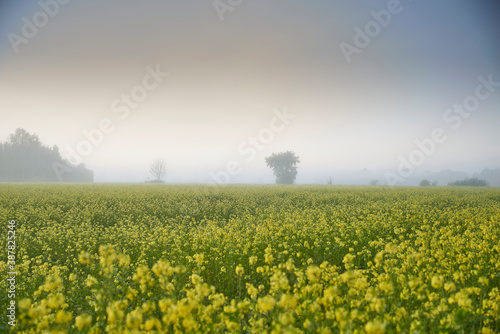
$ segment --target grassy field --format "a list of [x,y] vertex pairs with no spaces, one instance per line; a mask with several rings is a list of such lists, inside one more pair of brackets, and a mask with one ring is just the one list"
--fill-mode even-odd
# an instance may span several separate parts
[[[1,280],[0,285],[1,331],[11,329],[26,333],[85,333],[198,332],[281,333],[500,333],[500,189],[429,188],[343,187],[321,186],[231,186],[217,188],[206,186],[127,185],[19,185],[0,184],[0,220],[2,224],[0,256]],[[15,298],[9,298],[8,237],[8,230],[15,230]],[[14,299],[16,327],[9,327],[6,306]]]

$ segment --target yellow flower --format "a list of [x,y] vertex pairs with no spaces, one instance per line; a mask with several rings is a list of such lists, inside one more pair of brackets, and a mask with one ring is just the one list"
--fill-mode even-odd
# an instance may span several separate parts
[[463,290],[462,290],[455,295],[457,304],[461,307],[466,308],[467,308],[471,307],[472,301],[469,297],[467,291]]
[[367,334],[384,334],[385,332],[385,330],[386,324],[381,322],[378,320],[368,322],[365,326],[365,329]]
[[489,280],[485,277],[480,277],[478,280],[479,283],[486,286],[489,284]]
[[129,313],[126,317],[126,326],[132,329],[139,329],[139,328],[142,323],[143,316],[141,311],[137,309]]
[[397,253],[398,248],[396,247],[398,246],[392,243],[389,243],[385,245],[385,251],[389,253],[393,254]]
[[90,254],[82,251],[79,255],[78,259],[80,263],[85,264],[85,265],[90,264]]
[[200,264],[203,264],[204,260],[204,254],[202,253],[200,254],[194,254],[193,257],[195,261],[196,262]]
[[118,257],[118,265],[121,267],[128,267],[129,265],[131,260],[129,255],[121,254],[119,254]]
[[191,280],[192,284],[196,285],[202,283],[203,281],[203,280],[199,275],[195,274],[191,275]]
[[220,293],[216,294],[214,294],[209,297],[212,301],[212,305],[216,308],[220,307],[225,304],[226,299],[224,295]]
[[391,292],[393,289],[392,283],[388,281],[384,281],[384,282],[379,283],[378,288],[382,291],[387,292]]
[[92,322],[92,316],[87,314],[81,314],[75,318],[75,324],[78,330],[82,330],[83,328],[90,327]]
[[248,283],[246,283],[247,293],[252,297],[250,298],[255,298],[259,292],[257,288],[255,288],[252,284]]
[[86,280],[86,284],[89,288],[90,287],[98,283],[97,279],[96,279],[90,275],[89,274]]
[[152,331],[150,330],[156,329],[157,331],[161,331],[161,322],[159,319],[153,318],[147,320],[144,325],[144,329],[147,331]]
[[235,331],[237,331],[239,328],[240,327],[239,324],[233,321],[229,321],[229,320],[225,322],[227,329],[232,332]]
[[495,331],[490,328],[486,327],[483,327],[481,331],[481,334],[495,334]]
[[383,261],[384,253],[384,251],[381,251],[377,253],[374,258],[374,262],[377,264]]
[[243,300],[245,301],[238,302],[237,307],[240,310],[244,312],[247,311],[247,310],[250,305],[250,301],[247,299]]
[[370,306],[371,309],[377,312],[382,312],[385,306],[384,300],[376,297],[371,299]]
[[451,292],[455,290],[455,284],[452,282],[448,283],[446,283],[444,284],[444,288],[447,292]]
[[252,265],[256,263],[258,259],[258,257],[256,256],[250,256],[249,259],[249,264]]
[[296,307],[298,302],[296,297],[294,295],[287,293],[283,294],[282,294],[278,303],[279,306],[285,309],[292,310]]
[[347,264],[353,261],[355,257],[355,255],[349,253],[345,255],[343,259],[343,263]]
[[[237,308],[233,305],[235,303],[233,303],[230,305],[224,306],[224,312],[227,313],[233,313],[237,312]],[[235,300],[231,301],[234,302],[234,301]]]
[[172,304],[173,306],[173,302],[171,299],[167,298],[164,298],[159,301],[158,300],[158,305],[162,313],[167,313],[168,309]]
[[307,278],[312,282],[316,282],[320,279],[322,272],[322,271],[318,266],[312,265],[307,268],[306,271]]
[[59,307],[63,305],[65,301],[65,298],[63,294],[59,293],[58,294],[49,296],[46,301],[46,305],[50,308],[54,309]]
[[20,300],[18,304],[19,308],[25,309],[29,309],[31,307],[31,303],[32,303],[31,299],[24,299]]
[[274,307],[276,303],[276,301],[273,297],[269,296],[264,296],[266,297],[258,298],[257,302],[258,306],[261,311],[262,312],[266,312],[271,311]]
[[273,292],[275,292],[281,289],[281,290],[288,291],[290,288],[289,282],[287,277],[285,273],[284,273],[279,270],[277,270],[273,275],[270,280],[271,290]]
[[235,270],[236,274],[240,276],[244,274],[244,268],[240,265],[238,265]]
[[199,326],[197,322],[193,318],[190,314],[188,317],[184,318],[184,320],[182,320],[182,324],[183,325],[187,332],[196,330]]
[[295,319],[292,313],[281,313],[278,318],[280,323],[284,325],[285,326],[289,325],[294,323]]
[[156,304],[152,301],[147,301],[142,304],[142,311],[146,313],[148,312],[156,309]]
[[42,305],[39,305],[35,307],[31,307],[28,312],[28,314],[31,318],[36,319],[38,319],[42,317],[47,313],[48,313],[48,309],[46,308]]
[[56,314],[55,322],[59,324],[67,323],[71,321],[72,319],[72,315],[69,313],[62,310],[59,310]]
[[44,290],[50,292],[60,288],[62,288],[62,280],[59,276],[55,275],[50,275],[48,276],[47,277],[45,283],[43,287]]
[[132,300],[137,296],[138,292],[138,291],[130,287],[128,289],[127,287],[127,292],[126,297],[127,299]]
[[265,263],[268,263],[269,264],[273,262],[274,260],[274,256],[271,254],[265,254]]
[[116,307],[109,307],[108,305],[107,310],[108,322],[109,324],[113,324],[121,322],[124,316],[124,314],[123,310],[115,308]]
[[444,278],[442,277],[444,276],[433,276],[431,280],[431,286],[436,289],[442,287]]

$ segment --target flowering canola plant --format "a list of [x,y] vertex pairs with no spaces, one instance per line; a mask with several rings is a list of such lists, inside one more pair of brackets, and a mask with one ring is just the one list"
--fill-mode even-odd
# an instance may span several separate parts
[[[16,327],[7,325],[6,308],[2,306],[0,329],[28,333],[409,333],[500,333],[500,189],[434,188],[338,187],[324,186],[229,186],[218,188],[207,186],[123,185],[19,185],[5,184],[0,186],[0,221],[17,220]],[[7,291],[7,238],[1,238],[0,291]],[[7,293],[1,293],[0,305],[7,305]]]

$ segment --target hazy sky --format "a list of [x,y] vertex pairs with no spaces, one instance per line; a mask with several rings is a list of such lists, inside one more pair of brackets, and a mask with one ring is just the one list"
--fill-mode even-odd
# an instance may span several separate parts
[[[274,182],[263,158],[273,152],[293,150],[301,157],[297,183],[315,182],[340,170],[376,169],[396,171],[402,158],[420,158],[416,141],[430,138],[436,128],[442,129],[441,142],[415,166],[416,170],[438,170],[447,168],[469,171],[500,167],[500,7],[496,0],[342,1],[284,1],[244,0],[234,6],[225,1],[117,0],[61,1],[44,0],[3,2],[0,6],[0,142],[19,127],[38,134],[43,143],[59,146],[62,155],[69,158],[72,151],[82,150],[81,161],[94,171],[96,181],[117,182],[147,180],[149,163],[156,157],[163,157],[168,165],[167,182],[212,182],[211,174],[226,170],[228,161],[236,161],[242,169],[231,176],[230,182]],[[84,134],[107,122],[101,138],[93,131],[95,144],[90,143]],[[462,103],[469,103],[470,112],[448,110]]]

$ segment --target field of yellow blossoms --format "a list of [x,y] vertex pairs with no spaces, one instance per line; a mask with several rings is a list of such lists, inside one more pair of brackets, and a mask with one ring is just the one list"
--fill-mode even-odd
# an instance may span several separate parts
[[[224,187],[160,185],[20,185],[0,184],[0,218],[3,233],[0,243],[0,297],[1,313],[0,332],[39,333],[301,333],[500,333],[500,189],[351,187],[313,186],[228,186]],[[16,247],[15,328],[8,325],[7,222],[14,219],[16,223]]]

